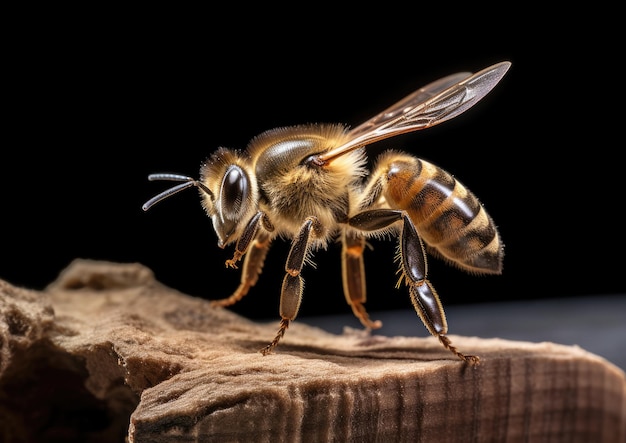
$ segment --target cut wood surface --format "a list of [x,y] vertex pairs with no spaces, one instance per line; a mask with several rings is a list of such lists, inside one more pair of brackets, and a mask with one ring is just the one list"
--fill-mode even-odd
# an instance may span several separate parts
[[472,337],[450,336],[459,348],[481,357],[481,364],[473,367],[455,358],[432,337],[385,337],[353,329],[337,335],[294,321],[274,354],[264,356],[257,352],[273,338],[279,322],[256,323],[225,309],[211,308],[208,301],[182,294],[157,282],[151,271],[141,265],[76,260],[43,292],[20,288],[0,280],[0,442],[58,441],[119,442],[244,441],[280,442],[321,441],[356,442],[381,441],[506,442],[626,442],[626,378],[624,372],[608,361],[579,347]]

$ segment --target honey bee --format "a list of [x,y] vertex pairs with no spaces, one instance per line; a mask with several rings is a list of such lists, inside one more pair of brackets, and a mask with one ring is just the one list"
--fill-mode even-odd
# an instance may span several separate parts
[[369,173],[365,147],[381,140],[433,126],[457,116],[477,103],[500,81],[510,67],[510,62],[503,61],[475,73],[457,73],[430,83],[353,129],[341,124],[310,124],[269,130],[253,138],[245,151],[220,148],[201,164],[199,180],[179,174],[161,173],[149,175],[148,180],[167,180],[181,183],[155,196],[143,205],[144,212],[160,201],[187,188],[198,187],[203,208],[211,219],[221,249],[234,243],[234,254],[225,265],[234,269],[243,258],[243,268],[239,286],[230,296],[210,302],[216,306],[230,306],[244,297],[257,282],[270,246],[278,238],[291,240],[280,297],[280,324],[274,339],[260,351],[265,356],[273,351],[298,313],[303,293],[303,266],[311,261],[313,252],[336,240],[341,242],[343,289],[347,302],[364,327],[371,329],[381,328],[381,322],[371,320],[364,306],[366,295],[364,253],[367,239],[394,236],[398,238],[399,286],[405,283],[414,308],[427,329],[447,349],[466,362],[479,363],[479,357],[461,353],[447,336],[448,327],[442,303],[427,276],[427,252],[467,272],[475,274],[501,274],[504,246],[495,224],[475,195],[449,173],[431,163],[404,152],[389,149],[380,155]]

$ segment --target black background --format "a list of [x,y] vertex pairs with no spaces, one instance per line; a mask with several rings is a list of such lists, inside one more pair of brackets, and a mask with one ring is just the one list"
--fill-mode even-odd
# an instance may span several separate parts
[[[326,7],[273,11],[240,6],[238,11],[148,9],[144,10],[32,11],[15,16],[4,60],[5,127],[1,155],[2,236],[0,278],[19,286],[42,290],[75,258],[141,263],[153,270],[158,280],[184,293],[207,298],[227,297],[239,282],[239,272],[225,269],[224,261],[232,256],[232,249],[221,250],[195,190],[182,193],[143,213],[140,205],[170,184],[146,181],[151,172],[176,172],[197,177],[200,164],[216,147],[244,148],[249,139],[268,128],[311,122],[341,122],[355,126],[426,83],[457,71],[476,71],[505,59],[513,65],[499,85],[472,110],[442,125],[380,143],[370,148],[372,158],[384,148],[400,148],[442,166],[469,187],[481,200],[500,228],[506,251],[503,276],[475,277],[431,259],[430,277],[445,305],[468,303],[624,293],[624,201],[622,175],[623,140],[618,137],[623,78],[614,55],[618,35],[600,17],[589,15],[525,14],[521,11],[446,10],[437,12],[393,10],[362,15]],[[304,268],[306,286],[300,316],[349,312],[341,290],[339,246],[314,253],[315,267]],[[412,309],[405,288],[395,289],[394,242],[371,241],[375,250],[367,252],[369,310]],[[288,245],[276,242],[259,283],[233,310],[254,318],[277,318],[280,286]]]

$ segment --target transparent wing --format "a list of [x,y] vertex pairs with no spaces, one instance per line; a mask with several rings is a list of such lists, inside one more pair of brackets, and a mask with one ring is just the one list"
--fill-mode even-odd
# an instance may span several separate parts
[[474,105],[486,95],[501,79],[510,67],[511,62],[500,62],[475,73],[459,73],[448,76],[433,82],[421,88],[357,127],[348,132],[348,141],[338,147],[319,155],[319,160],[326,162],[360,147],[397,135],[427,128],[446,121],[459,115]]

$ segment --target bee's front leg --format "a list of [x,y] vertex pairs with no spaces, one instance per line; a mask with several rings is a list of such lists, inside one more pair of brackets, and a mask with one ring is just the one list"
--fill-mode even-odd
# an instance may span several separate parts
[[322,227],[319,221],[316,217],[308,217],[300,229],[299,234],[293,240],[286,264],[285,269],[286,273],[283,282],[281,290],[280,307],[280,312],[281,320],[278,331],[272,342],[260,351],[264,356],[271,353],[285,333],[291,321],[296,318],[299,308],[303,291],[303,280],[300,274],[305,261],[309,252],[311,236],[320,236]]
[[242,299],[248,293],[250,288],[256,284],[264,264],[266,256],[270,246],[270,241],[268,236],[263,233],[256,238],[249,247],[244,260],[240,283],[237,289],[228,297],[221,299],[213,300],[209,303],[215,307],[223,307],[230,306]]
[[400,254],[402,278],[408,287],[412,303],[417,313],[430,333],[439,339],[443,346],[465,361],[475,364],[479,361],[479,357],[461,354],[446,335],[447,331],[447,323],[442,305],[434,288],[427,278],[427,266],[425,249],[412,221],[405,211],[390,209],[374,209],[361,212],[348,220],[350,226],[366,231],[376,231],[390,226],[394,223],[401,220],[403,224],[400,241]]
[[233,258],[226,261],[227,267],[237,268],[236,263],[245,255],[240,285],[230,296],[222,299],[213,300],[210,302],[212,306],[221,307],[231,306],[246,295],[251,287],[255,285],[263,267],[266,256],[270,246],[270,240],[267,232],[274,230],[265,213],[259,211],[248,223],[242,235],[237,242]]
[[232,259],[225,260],[226,267],[237,269],[236,263],[245,255],[251,243],[257,235],[260,226],[264,226],[269,233],[273,228],[266,214],[259,210],[248,222],[245,227],[235,246],[235,251]]

